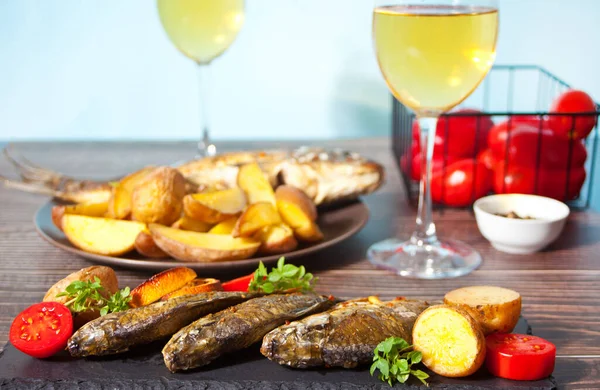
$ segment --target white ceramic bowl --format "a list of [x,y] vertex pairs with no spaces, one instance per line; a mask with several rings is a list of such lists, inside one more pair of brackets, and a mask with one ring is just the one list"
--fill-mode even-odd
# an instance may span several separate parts
[[[567,205],[559,201],[542,196],[519,194],[502,194],[484,197],[476,201],[473,206],[478,227],[483,236],[498,250],[509,253],[518,254],[527,254],[541,250],[557,239],[564,226],[570,211]],[[531,217],[535,219],[514,219],[496,215],[494,214],[506,214],[513,212],[522,217]]]

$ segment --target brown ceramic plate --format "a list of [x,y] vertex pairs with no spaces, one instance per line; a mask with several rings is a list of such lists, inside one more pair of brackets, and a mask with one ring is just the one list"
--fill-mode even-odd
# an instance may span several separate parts
[[100,264],[129,268],[151,270],[156,271],[184,265],[199,271],[223,271],[234,268],[256,265],[261,261],[266,264],[275,262],[284,254],[287,260],[301,256],[305,256],[336,244],[350,237],[363,228],[369,217],[368,209],[364,203],[359,201],[341,206],[320,211],[318,223],[325,237],[324,241],[315,244],[302,246],[295,250],[281,255],[273,255],[242,260],[207,263],[191,263],[172,260],[148,259],[134,252],[122,257],[113,257],[88,253],[73,246],[66,238],[62,231],[55,227],[51,219],[51,208],[58,203],[51,201],[41,207],[37,212],[34,218],[35,227],[40,236],[51,244],[63,250],[80,256]]

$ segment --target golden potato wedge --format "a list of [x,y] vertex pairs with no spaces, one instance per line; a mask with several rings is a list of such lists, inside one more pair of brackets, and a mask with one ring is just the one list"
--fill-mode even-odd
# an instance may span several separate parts
[[285,253],[294,250],[298,245],[298,243],[294,236],[292,229],[288,226],[282,223],[283,224],[274,225],[263,227],[260,231],[255,234],[254,238],[262,243],[259,248],[259,253],[266,254],[274,254]]
[[146,225],[140,222],[93,217],[69,214],[65,214],[62,219],[62,224],[63,230],[68,240],[75,246],[87,252],[110,256],[118,256],[128,252],[134,249],[135,241],[139,233],[146,229]]
[[152,236],[148,230],[144,230],[139,233],[135,241],[134,246],[137,252],[144,256],[152,258],[168,258],[169,256],[161,249],[156,245]]
[[190,282],[183,287],[160,298],[161,301],[167,300],[176,297],[186,295],[193,295],[213,291],[221,291],[222,289],[220,281],[216,279],[212,278],[207,278],[203,279],[195,279]]
[[246,198],[243,191],[237,187],[226,190],[191,194],[184,197],[184,213],[189,218],[203,222],[212,224],[220,222],[224,220],[240,214],[246,206]]
[[317,224],[313,222],[308,223],[310,224],[294,229],[294,233],[299,240],[307,242],[316,242],[324,240],[324,235]]
[[107,212],[108,204],[107,202],[102,202],[98,203],[83,203],[71,205],[61,205],[53,206],[51,212],[51,217],[53,222],[56,227],[62,230],[62,217],[66,214],[82,215],[96,217],[104,217]]
[[131,213],[132,205],[132,195],[134,190],[150,173],[156,169],[155,167],[149,166],[128,175],[123,178],[113,186],[108,204],[108,208],[107,217],[118,219],[127,219]]
[[275,193],[277,208],[283,221],[293,229],[296,236],[299,240],[310,242],[322,241],[324,237],[316,223],[317,215],[317,210],[313,201],[302,191],[294,187],[284,185],[277,188]]
[[209,262],[244,259],[250,257],[258,250],[261,242],[246,238],[237,238],[227,235],[193,232],[170,228],[162,225],[152,224],[148,226],[157,245],[171,256],[179,260],[189,262]]
[[268,202],[274,205],[276,204],[275,195],[272,187],[266,175],[256,163],[242,165],[239,169],[237,179],[237,184],[245,193],[249,204],[252,204],[260,202]]
[[167,225],[171,225],[180,218],[183,206],[183,199],[186,194],[186,183],[185,179],[176,169],[169,167],[161,167],[156,169],[151,173],[140,183],[134,189],[132,195],[131,215],[133,220],[145,223],[159,223]]
[[272,225],[280,224],[282,222],[279,214],[274,205],[268,202],[260,202],[249,205],[238,219],[232,233],[233,237],[251,237],[263,228]]
[[236,217],[232,217],[221,222],[211,228],[208,232],[208,233],[215,234],[225,234],[229,235],[232,234],[234,228],[237,222],[238,218]]
[[184,215],[174,223],[171,227],[178,229],[199,232],[208,232],[211,228],[211,224],[210,224],[192,219]]
[[521,295],[515,291],[501,287],[491,286],[472,286],[456,289],[446,294],[443,301],[448,305],[459,307],[468,312],[480,325],[485,336],[486,335],[497,332],[506,333],[512,332],[519,319],[521,311]]
[[[52,301],[64,304],[70,299],[66,296],[57,297],[58,294],[64,292],[67,286],[74,281],[93,281],[95,277],[98,277],[103,288],[99,293],[106,298],[118,291],[118,282],[116,274],[112,268],[104,266],[90,266],[70,274],[56,283],[48,290],[43,299],[44,302]],[[98,310],[89,310],[91,311],[73,313],[74,327],[77,329],[86,323],[101,316]]]
[[460,308],[446,305],[436,305],[428,308],[419,315],[414,325],[412,334],[414,349],[422,352],[422,363],[433,372],[446,377],[462,377],[470,375],[476,372],[484,362],[486,353],[485,337],[478,323],[465,311]]
[[177,267],[166,270],[154,275],[133,289],[130,294],[131,298],[129,305],[131,307],[138,307],[147,305],[155,302],[165,295],[173,292],[183,287],[197,277],[196,272],[192,269],[185,267]]
[[110,199],[111,194],[111,190],[106,188],[106,186],[99,186],[94,189],[81,189],[83,190],[68,193],[61,196],[61,199],[78,204],[85,203],[108,203]]

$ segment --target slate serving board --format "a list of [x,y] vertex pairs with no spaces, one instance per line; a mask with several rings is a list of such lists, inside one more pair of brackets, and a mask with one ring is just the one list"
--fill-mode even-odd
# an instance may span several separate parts
[[[260,354],[258,345],[241,352],[223,357],[209,366],[184,373],[171,374],[166,368],[160,351],[165,342],[157,342],[120,355],[99,358],[73,359],[65,352],[50,359],[40,360],[29,357],[8,344],[0,357],[0,389],[135,389],[195,389],[216,390],[235,389],[296,390],[371,389],[383,390],[391,387],[368,374],[368,367],[354,370],[334,369],[302,370],[286,368],[270,361]],[[532,389],[556,389],[553,378],[528,382],[511,381],[493,377],[483,367],[478,373],[467,378],[453,379],[433,375],[429,381],[431,389],[509,389],[513,390]],[[393,388],[412,389],[427,389],[417,381],[411,382],[407,385],[396,384]],[[521,318],[514,333],[532,333],[525,320]]]

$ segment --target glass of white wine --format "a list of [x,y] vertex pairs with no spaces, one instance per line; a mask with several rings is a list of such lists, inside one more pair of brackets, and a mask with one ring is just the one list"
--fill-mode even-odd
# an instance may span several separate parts
[[196,62],[199,68],[200,98],[200,121],[202,132],[202,138],[198,145],[198,152],[200,156],[211,156],[216,154],[216,148],[210,138],[207,106],[208,102],[208,88],[207,84],[209,80],[208,72],[210,63],[224,52],[234,41],[243,24],[245,4],[244,0],[157,0],[158,10],[161,22],[168,36],[173,43],[183,54]]
[[471,247],[459,241],[438,239],[432,217],[430,181],[435,131],[438,117],[460,103],[472,93],[488,73],[495,59],[498,24],[498,9],[496,0],[376,0],[373,15],[373,39],[379,66],[389,89],[398,100],[414,111],[420,126],[420,144],[427,146],[422,154],[420,191],[416,229],[408,240],[389,239],[373,244],[368,251],[368,258],[375,266],[392,270],[403,276],[427,279],[455,277],[469,273],[481,264],[481,256]]

